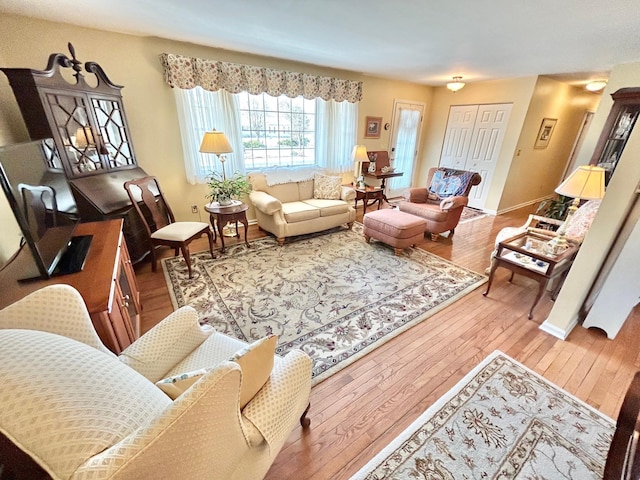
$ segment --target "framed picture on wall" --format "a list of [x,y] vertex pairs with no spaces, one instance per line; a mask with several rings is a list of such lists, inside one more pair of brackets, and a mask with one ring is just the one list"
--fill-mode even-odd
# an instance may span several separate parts
[[382,117],[375,117],[367,116],[366,118],[364,138],[380,138],[381,129]]
[[539,149],[546,148],[548,145],[552,134],[558,119],[550,118],[543,118],[543,120],[534,145],[534,148]]

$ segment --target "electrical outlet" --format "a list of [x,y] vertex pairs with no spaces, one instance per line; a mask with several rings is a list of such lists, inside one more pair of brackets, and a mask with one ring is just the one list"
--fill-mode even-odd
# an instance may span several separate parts
[[198,211],[198,206],[194,204],[194,205],[191,206],[191,209],[192,213],[197,214],[199,210]]

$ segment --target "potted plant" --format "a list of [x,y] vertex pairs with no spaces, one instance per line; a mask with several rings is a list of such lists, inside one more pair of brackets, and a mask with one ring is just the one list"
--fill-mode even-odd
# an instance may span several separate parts
[[206,197],[210,202],[216,201],[221,206],[231,205],[233,199],[237,199],[251,191],[251,185],[246,176],[236,172],[232,177],[228,178],[217,172],[213,172],[207,177],[208,183],[209,191]]

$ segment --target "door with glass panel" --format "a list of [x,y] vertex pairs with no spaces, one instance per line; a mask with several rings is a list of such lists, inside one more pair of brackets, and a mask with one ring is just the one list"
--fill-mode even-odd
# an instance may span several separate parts
[[415,169],[425,104],[419,102],[403,101],[396,100],[394,103],[393,124],[389,148],[391,164],[397,172],[403,172],[402,176],[389,179],[386,195],[390,198],[401,196],[405,190],[409,188]]

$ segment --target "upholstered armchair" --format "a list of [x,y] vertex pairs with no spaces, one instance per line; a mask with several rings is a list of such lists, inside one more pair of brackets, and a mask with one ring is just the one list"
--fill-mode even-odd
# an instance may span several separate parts
[[[491,270],[491,266],[497,253],[499,243],[520,233],[527,231],[531,231],[548,237],[550,240],[557,236],[557,232],[564,222],[560,220],[542,216],[531,214],[523,225],[514,227],[506,227],[500,230],[497,235],[494,242],[494,248],[490,256],[490,264],[484,272],[488,274]],[[601,200],[589,200],[579,207],[573,215],[568,219],[565,228],[565,238],[578,246],[582,243],[593,221],[601,203]]]
[[431,168],[428,174],[427,187],[410,188],[404,195],[405,200],[399,203],[399,210],[423,218],[427,221],[425,231],[430,233],[433,241],[437,240],[440,233],[449,232],[453,235],[462,213],[463,209],[468,203],[468,196],[472,187],[480,184],[482,178],[478,173],[461,170],[442,168]]
[[[49,475],[57,479],[106,479],[167,478],[262,479],[298,420],[305,425],[311,382],[311,359],[297,349],[282,357],[274,355],[275,341],[271,336],[248,344],[216,332],[212,327],[199,325],[195,310],[187,306],[175,311],[117,356],[104,347],[94,329],[80,294],[68,285],[52,285],[37,291],[0,311],[0,430],[3,450],[12,449],[24,458],[29,457]],[[2,450],[0,457],[5,473],[20,472],[26,468],[22,461]],[[36,478],[31,472],[26,478]]]

